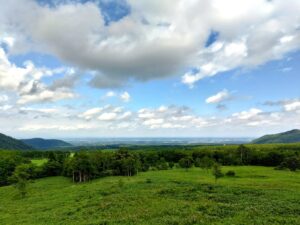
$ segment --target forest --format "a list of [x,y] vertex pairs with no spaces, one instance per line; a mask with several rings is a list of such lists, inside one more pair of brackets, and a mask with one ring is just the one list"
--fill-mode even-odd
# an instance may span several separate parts
[[[259,145],[251,144],[249,145],[211,146],[132,146],[121,147],[119,150],[108,150],[76,151],[77,152],[68,151],[0,151],[0,167],[1,173],[0,182],[0,186],[16,183],[21,180],[26,180],[52,176],[61,176],[70,177],[73,182],[83,182],[102,177],[109,176],[133,176],[140,172],[145,172],[149,170],[166,170],[175,167],[185,168],[198,167],[208,169],[212,169],[214,164],[224,165],[249,165],[273,167],[276,169],[287,169],[294,171],[300,168],[300,144],[273,144]],[[45,163],[40,166],[33,164],[31,159],[47,159]]]

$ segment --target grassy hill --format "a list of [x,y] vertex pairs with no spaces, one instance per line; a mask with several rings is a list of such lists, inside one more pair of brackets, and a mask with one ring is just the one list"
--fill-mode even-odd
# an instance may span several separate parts
[[1,224],[27,225],[44,224],[72,224],[76,225],[83,224],[162,225],[184,224],[188,225],[197,224],[290,224],[299,224],[300,218],[300,172],[279,171],[272,168],[248,166],[239,167],[223,167],[223,171],[235,170],[237,177],[224,177],[215,182],[210,172],[196,168],[186,171],[182,169],[176,169],[161,171],[149,171],[133,177],[108,177],[81,184],[73,184],[69,179],[62,177],[51,177],[37,180],[29,184],[28,196],[23,199],[19,198],[13,186],[0,187],[0,218]]
[[28,145],[21,141],[5,135],[0,133],[0,149],[7,150],[31,150],[35,149],[33,147]]
[[37,138],[34,138],[30,139],[24,139],[20,140],[22,141],[28,145],[31,146],[36,149],[53,149],[58,148],[69,147],[73,146],[71,144],[61,140],[53,139],[47,139]]
[[293,130],[281,133],[276,134],[266,135],[252,141],[252,143],[256,144],[260,144],[277,143],[291,143],[300,142],[300,130],[294,129],[296,130]]

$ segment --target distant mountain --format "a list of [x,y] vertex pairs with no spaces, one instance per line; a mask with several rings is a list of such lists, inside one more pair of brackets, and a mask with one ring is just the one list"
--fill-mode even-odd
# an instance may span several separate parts
[[277,143],[289,143],[300,142],[300,130],[295,129],[293,130],[281,133],[276,134],[266,135],[252,141],[252,143],[257,144]]
[[34,138],[30,139],[24,139],[20,140],[22,141],[28,145],[31,146],[36,149],[53,149],[58,148],[69,147],[73,146],[71,144],[61,140],[53,139],[47,139],[37,138]]
[[31,150],[35,149],[33,147],[28,145],[21,141],[11,137],[5,135],[0,133],[0,149],[5,150]]

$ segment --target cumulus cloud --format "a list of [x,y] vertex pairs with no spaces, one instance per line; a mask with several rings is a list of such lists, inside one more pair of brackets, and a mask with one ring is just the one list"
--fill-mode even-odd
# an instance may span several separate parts
[[[51,54],[66,62],[82,69],[93,72],[94,77],[91,81],[92,86],[101,88],[122,86],[130,79],[144,81],[179,74],[187,68],[193,67],[198,69],[197,73],[186,72],[182,79],[183,83],[192,86],[199,80],[226,71],[242,67],[251,67],[259,65],[271,60],[278,59],[290,52],[299,49],[300,43],[299,1],[290,0],[284,1],[269,1],[261,0],[247,1],[229,0],[225,2],[221,0],[187,1],[180,0],[152,1],[140,1],[128,0],[130,13],[119,20],[106,24],[104,17],[96,2],[76,3],[68,1],[51,8],[46,5],[40,5],[32,0],[12,0],[1,4],[0,30],[10,34],[14,39],[10,52],[15,54],[26,49],[33,49]],[[206,48],[205,44],[212,30],[217,31],[219,35],[216,41]],[[13,12],[19,12],[17,18]],[[13,42],[6,39],[7,44]]]
[[111,91],[110,91],[106,93],[105,96],[106,98],[107,96],[107,98],[116,96],[115,92]]
[[209,97],[206,99],[206,103],[210,104],[214,104],[223,102],[230,99],[231,97],[231,96],[228,90],[225,89],[221,91],[214,95]]
[[270,101],[264,102],[264,105],[271,106],[279,106],[281,107],[283,111],[290,112],[300,112],[300,99],[298,98],[294,99],[288,99],[276,101]]
[[[53,84],[49,86],[43,83],[41,79],[45,77],[49,77],[53,76],[58,73],[66,72],[67,76],[71,76],[73,74],[73,70],[68,70],[64,68],[51,69],[45,68],[38,68],[30,61],[25,62],[23,67],[19,67],[9,61],[6,53],[3,48],[0,48],[0,88],[5,91],[10,92],[18,96],[17,104],[23,104],[41,102],[48,102],[57,101],[62,99],[73,98],[76,96],[66,83],[70,84],[69,79],[68,82],[61,79],[59,80],[55,80]],[[70,74],[67,73],[70,71]]]
[[128,92],[124,92],[121,94],[120,95],[121,100],[125,102],[129,102],[131,97],[130,98],[130,94]]

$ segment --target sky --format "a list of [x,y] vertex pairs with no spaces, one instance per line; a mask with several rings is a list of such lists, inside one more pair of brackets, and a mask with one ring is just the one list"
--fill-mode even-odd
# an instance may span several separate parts
[[295,0],[95,0],[0,0],[0,133],[20,138],[37,137],[53,138],[88,137],[253,137],[300,128],[300,1]]

